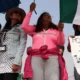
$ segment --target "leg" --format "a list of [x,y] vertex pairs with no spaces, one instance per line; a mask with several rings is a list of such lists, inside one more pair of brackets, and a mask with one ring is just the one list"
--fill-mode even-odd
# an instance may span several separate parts
[[59,68],[58,57],[56,56],[50,56],[49,58],[45,63],[45,80],[60,80],[59,77]]
[[44,80],[43,71],[43,59],[42,58],[37,56],[33,56],[32,59],[32,63],[31,61],[32,65],[33,73],[34,75],[32,79],[27,79],[30,80]]
[[4,76],[4,80],[17,80],[17,78],[19,74],[17,73],[5,73]]

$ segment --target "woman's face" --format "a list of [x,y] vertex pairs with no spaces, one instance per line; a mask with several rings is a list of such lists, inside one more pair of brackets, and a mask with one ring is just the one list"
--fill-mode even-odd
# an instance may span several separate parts
[[42,19],[43,26],[46,26],[44,27],[48,26],[51,21],[51,16],[49,14],[45,14]]
[[21,21],[21,17],[20,13],[16,12],[12,13],[11,17],[10,15],[11,20],[15,20],[16,22],[20,22]]
[[80,32],[80,25],[78,25],[78,29]]

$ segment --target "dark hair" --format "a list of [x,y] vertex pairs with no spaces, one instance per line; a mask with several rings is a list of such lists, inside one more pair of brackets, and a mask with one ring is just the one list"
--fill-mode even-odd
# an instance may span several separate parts
[[78,29],[78,25],[74,24],[73,23],[73,28],[75,33],[75,37],[76,36],[80,35],[80,31]]
[[10,18],[6,23],[2,31],[5,32],[10,31],[8,30],[12,29],[12,27],[16,25],[17,24],[21,24],[19,23],[14,24],[11,28],[11,20]]
[[[43,13],[42,13],[38,19],[36,26],[36,28],[35,32],[39,32],[43,30],[43,28],[42,19],[45,14],[49,14],[50,15],[49,13],[45,12]],[[51,21],[48,28],[58,29],[56,25],[53,23]]]
[[11,25],[10,27],[11,23],[11,20],[9,19],[6,23],[2,31],[5,32],[3,31],[7,31],[11,29]]

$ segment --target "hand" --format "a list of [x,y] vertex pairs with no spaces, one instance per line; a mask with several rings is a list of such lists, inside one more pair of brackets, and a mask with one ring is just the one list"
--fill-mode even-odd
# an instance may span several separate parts
[[30,8],[30,12],[33,12],[35,10],[36,6],[37,5],[33,2],[32,4],[31,2]]
[[60,23],[59,21],[58,28],[59,31],[63,31],[64,25],[61,21]]
[[62,55],[63,54],[63,50],[61,49],[59,49],[59,54]]
[[15,72],[19,70],[20,68],[20,66],[15,64],[13,64],[12,67],[12,71]]

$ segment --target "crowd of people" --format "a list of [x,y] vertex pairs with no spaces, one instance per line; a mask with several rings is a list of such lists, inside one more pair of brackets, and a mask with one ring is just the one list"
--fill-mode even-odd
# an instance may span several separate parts
[[[26,47],[27,39],[27,35],[31,36],[32,38],[32,46],[27,48],[27,55],[28,55],[25,61],[24,67],[24,71],[23,76],[22,74],[24,80],[69,80],[68,78],[68,74],[66,68],[66,64],[64,59],[63,56],[64,51],[65,37],[63,29],[64,29],[64,23],[63,23],[59,21],[59,23],[60,24],[56,25],[52,22],[51,15],[47,12],[42,13],[38,19],[36,25],[30,25],[31,16],[32,16],[34,9],[35,11],[36,5],[35,3],[31,3],[29,12],[26,14],[24,10],[20,8],[13,8],[7,11],[6,16],[5,14],[6,22],[6,23],[3,29],[1,31],[1,25],[0,28],[0,80],[17,80],[17,78],[19,74],[21,71],[22,63],[22,59],[24,51]],[[80,26],[74,24],[73,28],[74,28],[75,34],[76,35],[72,36],[69,37],[73,37],[77,35],[79,36],[80,34]],[[74,73],[75,77],[76,80],[80,80],[80,76],[77,72],[75,67],[74,69]],[[69,52],[71,52],[70,41],[67,48]]]

